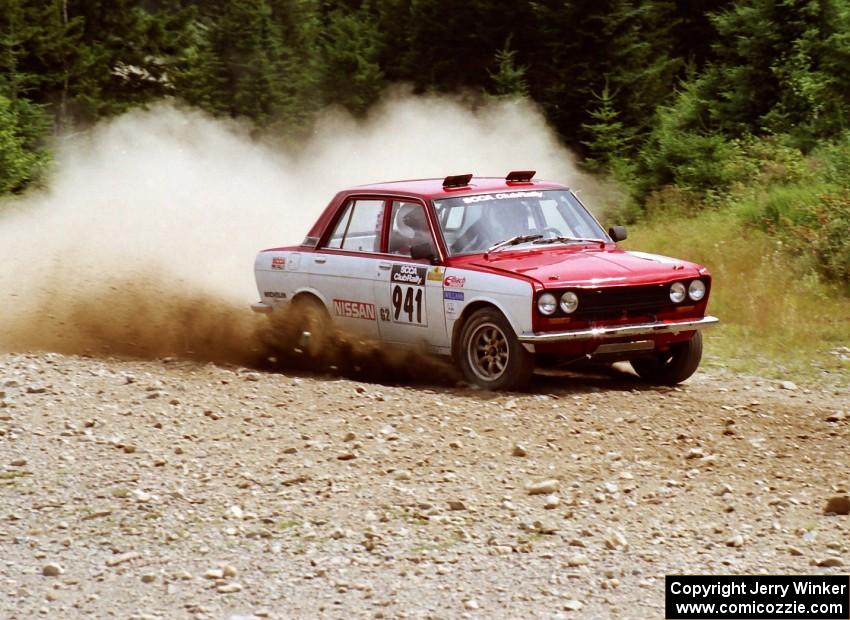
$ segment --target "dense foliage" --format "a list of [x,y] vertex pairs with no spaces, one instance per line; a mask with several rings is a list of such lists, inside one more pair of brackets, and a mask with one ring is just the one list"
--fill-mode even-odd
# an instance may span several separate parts
[[[848,160],[850,117],[850,11],[847,0],[702,0],[684,3],[671,0],[536,0],[530,3],[501,0],[204,0],[0,0],[0,193],[23,191],[45,166],[50,136],[164,97],[174,97],[218,115],[249,119],[257,126],[295,137],[309,128],[312,113],[333,103],[363,114],[390,83],[406,82],[419,92],[463,92],[473,97],[530,97],[539,104],[564,141],[582,155],[588,167],[614,176],[631,191],[626,217],[641,218],[657,204],[669,200],[694,210],[717,205],[775,163],[777,152],[791,153],[802,170]],[[768,207],[749,220],[800,233],[826,275],[846,279],[847,172],[845,167],[828,178],[822,170],[797,181],[819,189],[780,208]]]

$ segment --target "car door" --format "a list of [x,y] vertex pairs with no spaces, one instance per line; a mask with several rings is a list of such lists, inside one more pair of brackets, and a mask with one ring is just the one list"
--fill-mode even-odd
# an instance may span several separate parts
[[378,276],[384,212],[386,203],[384,199],[372,197],[351,197],[342,207],[329,235],[318,250],[304,257],[309,263],[309,285],[321,295],[330,315],[344,329],[375,338],[379,336],[374,284]]
[[[387,252],[378,263],[379,270],[378,279],[375,285],[375,298],[380,311],[378,327],[381,339],[390,342],[406,344],[418,344],[424,342],[435,349],[447,349],[448,342],[443,304],[443,267],[432,265],[429,259],[411,259],[410,248],[415,245],[431,244],[433,255],[437,256],[437,248],[425,204],[411,200],[393,200],[389,214]],[[410,230],[410,222],[421,222],[424,228],[420,230]]]

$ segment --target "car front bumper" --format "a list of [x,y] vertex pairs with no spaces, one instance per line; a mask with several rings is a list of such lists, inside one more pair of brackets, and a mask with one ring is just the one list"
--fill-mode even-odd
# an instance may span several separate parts
[[677,334],[683,332],[701,330],[719,323],[719,319],[712,316],[706,316],[702,318],[674,321],[659,321],[647,323],[593,327],[595,328],[552,332],[544,332],[519,335],[519,340],[527,349],[537,344],[559,343],[563,342],[617,338],[626,338],[638,336],[649,336],[661,334]]

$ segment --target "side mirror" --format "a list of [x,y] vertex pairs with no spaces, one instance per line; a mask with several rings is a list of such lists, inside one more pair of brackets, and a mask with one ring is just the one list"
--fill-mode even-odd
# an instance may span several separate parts
[[410,253],[412,259],[427,259],[433,263],[437,257],[434,252],[433,245],[429,242],[422,243],[412,246]]
[[627,239],[627,231],[625,226],[614,226],[608,229],[608,233],[614,242],[618,242]]

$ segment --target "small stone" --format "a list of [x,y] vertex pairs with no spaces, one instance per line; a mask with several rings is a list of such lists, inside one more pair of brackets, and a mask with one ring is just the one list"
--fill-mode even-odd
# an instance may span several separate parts
[[227,584],[219,585],[216,589],[218,593],[223,593],[223,594],[240,592],[243,589],[241,584],[237,583],[229,583]]
[[533,483],[529,483],[526,487],[527,493],[530,495],[548,495],[557,492],[559,487],[559,481],[555,479],[551,479]]
[[690,460],[699,458],[703,458],[705,455],[703,449],[699,447],[695,447],[690,449],[686,455],[685,459]]
[[560,504],[560,496],[553,494],[551,494],[546,496],[544,505],[544,509],[550,510],[557,508]]
[[50,577],[56,577],[64,573],[63,568],[58,564],[54,563],[50,563],[43,566],[42,571],[42,575]]
[[215,569],[211,569],[207,570],[204,574],[204,578],[214,580],[222,579],[224,576],[224,571],[219,568]]
[[9,465],[16,467],[20,467],[25,466],[28,462],[26,458],[18,458],[11,461]]
[[831,414],[825,418],[826,421],[832,423],[840,422],[846,418],[846,414],[842,411],[838,411]]
[[243,380],[248,381],[255,382],[260,380],[261,376],[259,373],[254,372],[250,372],[243,375]]
[[223,577],[227,578],[231,578],[237,576],[238,572],[234,566],[230,565],[224,565],[222,568]]
[[345,452],[336,456],[337,460],[344,461],[346,461],[351,460],[356,458],[356,454],[352,452]]
[[834,556],[830,556],[816,561],[816,565],[820,567],[839,567],[844,565],[842,558]]
[[144,583],[152,583],[157,580],[156,579],[156,575],[153,573],[146,573],[142,575],[141,580]]
[[574,554],[567,559],[567,565],[570,567],[575,567],[587,565],[590,562],[586,555],[582,554]]
[[455,440],[450,442],[449,443],[449,447],[455,449],[462,449],[463,445],[460,441]]
[[356,434],[352,432],[349,432],[344,436],[343,441],[348,442],[352,441],[356,439]]
[[131,444],[124,444],[122,448],[124,452],[124,453],[129,454],[135,453],[137,449],[135,445]]
[[511,455],[515,457],[526,457],[528,454],[527,450],[523,446],[519,444],[515,444],[512,449]]
[[548,535],[555,534],[559,529],[557,525],[553,523],[544,521],[536,520],[538,521],[534,521],[533,526],[534,530],[542,534]]
[[791,381],[786,380],[779,382],[779,387],[784,390],[793,391],[798,389],[797,385]]
[[471,610],[478,610],[480,607],[479,603],[474,599],[470,599],[466,601],[465,600],[464,606],[466,609]]
[[725,541],[725,545],[729,547],[742,547],[744,544],[744,537],[740,534],[735,534]]
[[580,611],[583,607],[583,603],[577,600],[573,599],[568,599],[563,605],[563,609],[570,611]]
[[804,555],[803,551],[795,547],[789,545],[788,550],[789,554],[793,556],[800,556]]
[[47,387],[43,385],[37,384],[26,387],[26,392],[30,394],[41,394],[47,392]]
[[610,530],[605,537],[605,544],[608,549],[615,550],[628,548],[628,543],[626,538],[621,532],[614,530]]
[[141,555],[139,552],[131,551],[125,553],[114,556],[106,560],[106,565],[109,567],[114,567],[141,557]]
[[723,483],[725,484],[721,484],[715,491],[713,495],[721,497],[727,494],[733,494],[733,488],[729,484]]
[[824,509],[824,513],[827,514],[832,513],[838,515],[850,515],[850,497],[846,496],[836,496],[829,499]]
[[606,482],[604,485],[606,491],[610,494],[614,494],[618,492],[619,491],[619,487],[616,483],[612,482]]
[[237,505],[232,505],[229,509],[229,513],[233,518],[238,519],[243,519],[244,515],[243,511],[241,507]]
[[410,471],[406,470],[400,470],[395,473],[395,479],[401,481],[406,481],[411,480],[412,475]]
[[449,500],[448,502],[449,508],[453,511],[462,511],[467,509],[463,501],[457,500]]

